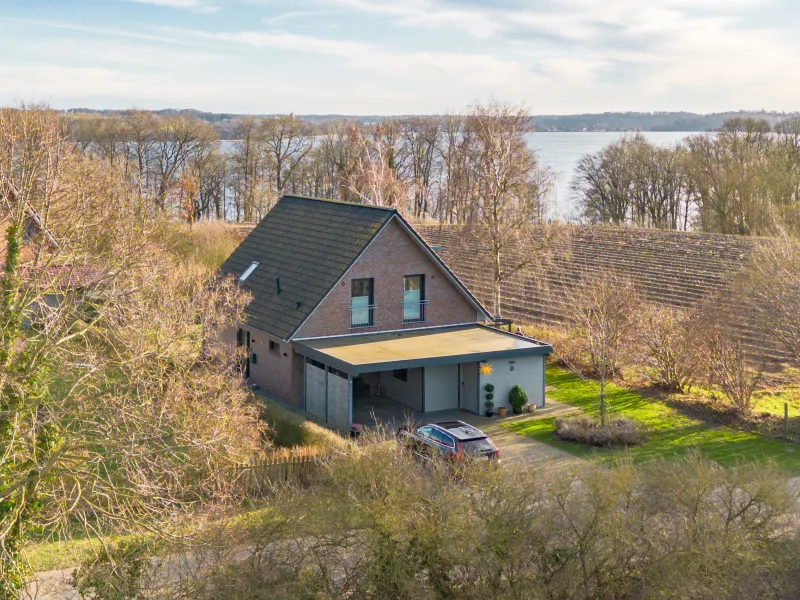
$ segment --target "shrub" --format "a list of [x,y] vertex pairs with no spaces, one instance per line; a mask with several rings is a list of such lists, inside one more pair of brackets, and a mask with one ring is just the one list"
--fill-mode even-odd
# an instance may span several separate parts
[[736,411],[745,416],[749,416],[752,411],[754,400],[754,394],[762,377],[764,369],[763,359],[759,367],[753,368],[748,362],[741,339],[727,329],[717,324],[710,324],[704,335],[704,344],[701,352],[704,365],[707,370],[710,383],[717,385]]
[[521,413],[523,407],[529,402],[525,391],[518,385],[514,385],[510,391],[509,396],[509,401],[512,407],[513,411],[517,414]]
[[485,407],[487,411],[492,411],[494,404],[493,400],[494,396],[493,392],[495,388],[494,384],[488,383],[484,386],[485,394]]
[[236,528],[230,526],[207,542],[215,549],[227,545],[229,552],[208,553],[213,571],[191,568],[202,553],[193,549],[191,565],[170,597],[202,600],[344,598],[419,600],[437,598],[460,600],[691,598],[696,600],[797,599],[799,539],[794,502],[784,476],[764,462],[749,468],[724,469],[694,453],[679,461],[609,466],[590,464],[554,470],[539,470],[510,464],[467,463],[457,473],[442,463],[427,464],[377,438],[373,444],[360,444],[330,461],[312,492],[290,488],[277,489],[263,518]]
[[635,421],[625,418],[610,419],[604,426],[598,420],[582,415],[577,417],[565,418],[558,417],[555,422],[556,434],[561,440],[603,447],[618,446],[633,446],[642,443],[644,438],[641,428]]
[[689,390],[697,373],[699,362],[696,345],[692,330],[696,325],[692,315],[684,309],[651,304],[643,308],[637,335],[637,340],[652,370],[651,382],[655,385],[669,391],[685,392]]

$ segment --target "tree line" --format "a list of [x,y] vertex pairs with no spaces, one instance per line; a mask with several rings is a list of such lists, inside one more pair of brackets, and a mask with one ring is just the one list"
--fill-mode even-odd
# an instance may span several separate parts
[[779,230],[800,231],[800,119],[792,118],[778,122],[774,127],[765,119],[737,118],[726,121],[719,131],[691,136],[673,147],[659,147],[650,143],[640,134],[625,138],[581,159],[571,186],[578,199],[582,219],[589,224],[622,225],[683,230],[691,229],[715,233],[749,235],[769,235]]
[[531,115],[521,107],[494,103],[470,108],[462,114],[440,116],[392,118],[369,124],[343,119],[314,124],[290,115],[237,118],[234,141],[222,142],[212,124],[188,114],[159,114],[134,109],[118,115],[66,114],[74,144],[84,153],[119,167],[149,200],[153,208],[188,220],[219,219],[250,222],[262,218],[281,195],[289,193],[394,207],[413,217],[437,219],[449,223],[465,223],[484,216],[486,199],[501,193],[510,207],[519,207],[526,222],[544,219],[544,200],[551,178],[524,139],[534,130]]

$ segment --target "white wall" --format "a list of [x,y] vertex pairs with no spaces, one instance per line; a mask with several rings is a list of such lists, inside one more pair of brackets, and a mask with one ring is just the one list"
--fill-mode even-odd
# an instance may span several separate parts
[[480,373],[479,396],[479,404],[482,412],[484,408],[485,384],[491,383],[495,386],[494,395],[495,410],[503,405],[510,410],[509,393],[513,385],[520,385],[527,394],[529,402],[540,407],[544,406],[544,356],[540,355],[518,357],[513,359],[502,359],[485,362],[492,367],[492,373],[488,375]]
[[459,386],[458,363],[449,365],[442,365],[424,368],[424,386],[425,412],[431,412],[441,410],[458,409],[458,392]]
[[408,376],[406,382],[396,378],[393,375],[393,371],[384,371],[380,373],[380,381],[381,393],[388,398],[418,411],[422,410],[422,368],[413,368],[408,370]]

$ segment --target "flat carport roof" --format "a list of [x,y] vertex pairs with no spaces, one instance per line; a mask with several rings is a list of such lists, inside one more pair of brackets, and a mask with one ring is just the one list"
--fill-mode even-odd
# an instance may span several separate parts
[[379,333],[362,334],[295,340],[295,349],[298,353],[353,375],[362,373],[496,359],[525,355],[549,355],[553,346],[525,337],[478,324],[425,328]]

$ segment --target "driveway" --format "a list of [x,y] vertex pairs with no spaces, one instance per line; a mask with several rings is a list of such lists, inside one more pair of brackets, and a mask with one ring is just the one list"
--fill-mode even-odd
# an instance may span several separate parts
[[502,424],[523,420],[555,417],[576,412],[576,408],[547,399],[545,407],[533,414],[511,415],[501,418],[496,416],[491,418],[462,411],[444,411],[422,415],[425,422],[452,420],[462,420],[475,426],[488,435],[501,451],[501,459],[504,463],[519,464],[530,464],[538,467],[557,468],[582,463],[582,459],[559,449],[516,433],[502,426]]
[[546,406],[533,414],[511,415],[501,418],[496,416],[491,418],[456,409],[426,413],[420,413],[385,398],[374,396],[354,406],[354,421],[369,425],[377,421],[394,430],[409,419],[421,424],[453,420],[461,420],[476,426],[489,436],[500,449],[502,462],[513,463],[526,463],[556,468],[578,463],[582,460],[564,451],[513,432],[500,425],[520,420],[555,417],[578,412],[576,408],[547,399]]

